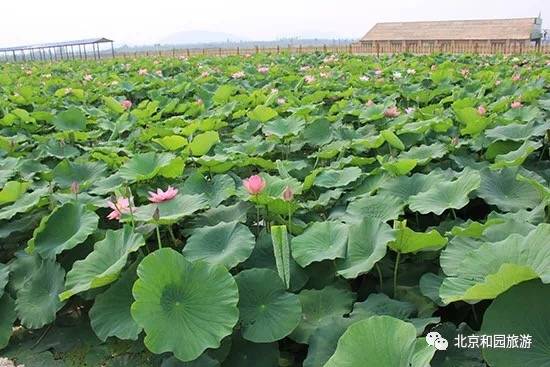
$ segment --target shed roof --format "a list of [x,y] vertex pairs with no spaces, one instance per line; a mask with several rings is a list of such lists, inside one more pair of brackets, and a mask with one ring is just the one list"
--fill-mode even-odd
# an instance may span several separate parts
[[361,39],[362,41],[385,40],[494,40],[499,39],[528,40],[539,38],[536,33],[540,33],[540,18],[534,17],[530,18],[501,19],[483,20],[461,20],[439,21],[399,22],[392,22],[378,23]]
[[10,47],[4,48],[0,48],[0,52],[17,51],[21,51],[35,49],[54,47],[61,47],[83,45],[99,43],[113,42],[111,39],[103,38],[97,38],[67,41],[60,42],[39,44],[19,46]]

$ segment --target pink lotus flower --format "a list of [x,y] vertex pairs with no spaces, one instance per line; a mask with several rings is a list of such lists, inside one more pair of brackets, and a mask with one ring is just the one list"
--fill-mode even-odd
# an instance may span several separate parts
[[413,112],[414,114],[415,108],[411,107],[407,107],[405,110],[405,113],[408,115],[412,114]]
[[204,71],[201,73],[201,77],[204,78],[209,77],[209,75],[210,75],[208,71]]
[[380,69],[376,69],[374,72],[375,75],[378,76],[382,75],[382,70]]
[[501,84],[501,80],[496,80],[495,83],[496,87],[497,86]]
[[283,192],[283,194],[282,192],[283,200],[288,202],[291,201],[292,201],[294,194],[293,189],[292,191],[291,187],[287,186]]
[[246,58],[249,58],[253,56],[249,53],[247,53],[243,56]]
[[64,89],[64,92],[66,95],[72,93],[73,89],[69,87],[68,87]]
[[369,107],[373,106],[375,103],[370,99],[366,102],[366,106]]
[[314,76],[310,75],[306,75],[304,78],[304,79],[307,84],[311,84],[315,82],[316,78]]
[[112,209],[112,212],[106,217],[110,220],[120,220],[122,215],[123,214],[130,213],[131,209],[130,208],[130,202],[129,198],[121,197],[116,200],[116,202],[112,201],[108,201],[107,203],[108,207]]
[[462,77],[463,76],[465,77],[468,76],[470,73],[469,69],[465,68],[461,70]]
[[512,76],[512,80],[514,81],[518,81],[522,78],[521,77],[519,74],[515,74]]
[[362,82],[363,81],[366,82],[370,80],[370,78],[368,76],[364,75],[359,78]]
[[163,75],[162,70],[156,70],[155,73],[157,76],[162,77]]
[[513,101],[510,106],[513,109],[517,109],[522,107],[523,106],[521,102],[519,101]]
[[432,64],[430,68],[432,71],[436,70],[437,66],[436,64]]
[[279,90],[276,88],[272,88],[270,91],[271,94],[278,94]]
[[277,100],[277,104],[280,105],[284,105],[286,102],[287,101],[283,98],[278,98]]
[[259,67],[258,67],[257,71],[262,74],[267,74],[269,71],[269,67],[263,66]]
[[306,65],[299,68],[301,69],[298,69],[302,72],[308,71],[310,68],[310,66],[308,65]]
[[32,70],[27,70],[25,71],[26,75],[30,75],[29,76],[33,74]]
[[83,79],[86,81],[90,81],[94,79],[93,78],[92,75],[88,74],[86,74]]
[[159,188],[158,187],[156,193],[154,192],[149,192],[149,195],[148,200],[153,203],[159,203],[171,200],[172,199],[178,194],[178,189],[174,189],[173,187],[169,186],[168,187],[165,192]]
[[395,106],[393,106],[388,108],[384,111],[384,115],[385,117],[389,117],[391,118],[396,117],[400,115],[400,113],[397,107]]
[[325,57],[323,61],[325,63],[332,63],[338,61],[338,57],[336,55],[332,54],[332,55]]
[[478,106],[477,110],[478,114],[482,116],[486,114],[487,110],[486,109],[483,105],[479,105],[481,106]]
[[412,75],[416,74],[416,70],[414,69],[407,69],[407,74]]
[[187,57],[184,55],[180,56],[179,55],[179,59],[183,61],[187,61]]
[[261,176],[257,175],[252,175],[254,176],[251,176],[247,179],[243,180],[243,185],[246,189],[251,195],[257,195],[262,191],[264,190],[266,186],[266,182],[265,181]]
[[233,79],[240,79],[245,77],[245,73],[243,71],[240,71],[233,73],[232,76]]
[[148,74],[148,70],[144,68],[142,68],[138,70],[138,75],[143,76]]
[[199,106],[204,104],[204,101],[202,99],[198,98],[195,102],[196,105],[200,105]]
[[123,109],[127,110],[131,108],[132,106],[132,102],[129,100],[124,100],[120,102],[121,106],[123,107]]

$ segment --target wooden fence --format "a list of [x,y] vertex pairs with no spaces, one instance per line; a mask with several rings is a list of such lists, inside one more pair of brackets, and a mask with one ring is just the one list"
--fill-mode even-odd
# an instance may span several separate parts
[[445,53],[466,53],[486,55],[499,54],[527,54],[531,53],[550,54],[550,44],[540,45],[532,45],[518,44],[514,45],[485,43],[481,44],[450,43],[444,42],[435,42],[431,44],[381,43],[364,44],[360,43],[344,45],[299,46],[276,47],[230,48],[176,48],[169,50],[134,52],[117,52],[117,57],[135,57],[144,56],[177,57],[185,56],[189,57],[198,55],[215,56],[248,55],[259,53],[280,54],[284,53],[297,54],[318,52],[331,53],[368,54],[372,55],[405,53],[420,54]]

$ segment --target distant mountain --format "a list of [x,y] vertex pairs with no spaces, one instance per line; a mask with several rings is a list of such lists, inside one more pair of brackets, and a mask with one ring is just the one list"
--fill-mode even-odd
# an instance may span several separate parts
[[186,45],[210,43],[237,42],[247,40],[246,38],[223,32],[207,31],[195,30],[193,31],[185,31],[174,33],[163,39],[159,43],[163,45]]

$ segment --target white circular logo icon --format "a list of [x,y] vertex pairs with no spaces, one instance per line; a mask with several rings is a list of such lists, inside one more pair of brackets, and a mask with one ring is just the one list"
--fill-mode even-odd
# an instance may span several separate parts
[[437,332],[430,332],[425,336],[426,341],[430,346],[434,346],[437,350],[446,350],[448,347],[448,341],[444,338]]

